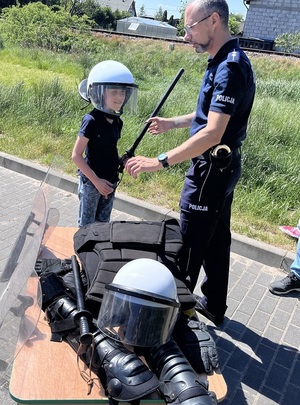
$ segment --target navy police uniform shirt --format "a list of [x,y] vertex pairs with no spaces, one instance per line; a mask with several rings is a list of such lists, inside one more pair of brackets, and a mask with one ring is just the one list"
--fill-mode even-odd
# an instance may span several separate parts
[[79,133],[79,136],[83,136],[89,139],[85,152],[85,159],[87,163],[99,178],[102,178],[114,183],[118,181],[118,172],[119,158],[117,146],[117,143],[121,135],[121,131],[123,123],[119,117],[115,116],[109,116],[114,119],[112,123],[108,122],[104,113],[99,110],[95,109],[88,114],[84,115]]
[[221,142],[222,144],[226,144],[232,149],[239,148],[246,136],[246,131],[248,119],[254,99],[255,91],[255,85],[254,74],[249,60],[243,51],[239,48],[237,40],[233,39],[224,44],[214,58],[209,58],[208,65],[199,94],[195,118],[191,125],[191,136],[207,125],[207,118],[209,111],[213,111],[230,115],[231,117]]
[[[247,125],[255,94],[255,80],[253,71],[249,60],[245,53],[239,48],[237,40],[233,39],[223,45],[214,58],[209,58],[207,67],[199,94],[195,116],[191,124],[190,136],[194,135],[207,125],[207,120],[209,111],[230,115],[230,119],[220,143],[228,145],[233,152],[237,152],[246,136]],[[219,169],[210,168],[209,152],[191,160],[191,164],[186,176],[185,182],[182,192],[180,205],[181,209],[191,211],[196,210],[206,212],[217,211],[224,200],[233,190],[240,176],[240,158],[238,153],[234,154],[235,158],[231,168],[221,173]]]

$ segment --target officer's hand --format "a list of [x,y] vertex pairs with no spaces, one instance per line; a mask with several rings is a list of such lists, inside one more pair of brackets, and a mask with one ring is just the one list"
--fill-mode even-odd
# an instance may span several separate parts
[[152,135],[157,135],[166,132],[171,129],[174,128],[174,125],[171,118],[164,118],[156,116],[157,117],[151,117],[145,122],[150,123],[148,130]]
[[134,178],[137,178],[138,173],[143,172],[154,172],[162,168],[162,165],[158,162],[157,158],[149,158],[141,156],[135,156],[137,157],[130,158],[127,162],[125,167],[127,172]]

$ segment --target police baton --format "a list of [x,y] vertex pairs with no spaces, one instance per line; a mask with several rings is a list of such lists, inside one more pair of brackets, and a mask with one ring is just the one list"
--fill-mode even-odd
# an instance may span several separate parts
[[71,258],[72,267],[73,271],[77,302],[77,309],[78,311],[75,316],[75,322],[78,327],[79,325],[80,333],[80,338],[79,336],[80,343],[87,346],[91,344],[93,339],[93,335],[90,331],[89,322],[92,318],[91,312],[85,310],[84,300],[83,295],[81,278],[78,264],[75,254]]
[[[118,171],[122,173],[124,168],[124,164],[125,160],[134,156],[134,153],[137,147],[150,126],[151,122],[149,122],[145,124],[145,125],[135,141],[131,148],[125,152],[125,153],[120,159]],[[157,115],[159,111],[162,107],[165,102],[175,86],[184,72],[184,68],[181,68],[175,77],[167,90],[159,102],[149,118],[151,118]]]

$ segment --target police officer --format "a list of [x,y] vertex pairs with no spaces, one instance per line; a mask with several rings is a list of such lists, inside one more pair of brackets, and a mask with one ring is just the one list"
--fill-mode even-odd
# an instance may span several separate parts
[[237,39],[231,37],[228,26],[229,10],[226,0],[192,0],[186,5],[185,16],[185,34],[184,39],[192,45],[197,53],[209,52],[208,64],[199,94],[196,109],[193,113],[170,118],[150,117],[149,132],[155,135],[177,128],[190,127],[190,138],[179,146],[159,155],[157,159],[139,156],[129,159],[125,169],[136,179],[138,172],[151,172],[191,159],[190,167],[187,173],[180,200],[181,228],[184,245],[180,266],[186,277],[189,288],[193,291],[196,285],[201,266],[204,266],[205,277],[201,287],[202,297],[195,296],[197,300],[196,309],[217,325],[223,322],[225,313],[228,287],[231,237],[230,226],[231,208],[234,190],[241,174],[241,145],[246,136],[247,125],[255,94],[255,78],[249,59],[239,47]]

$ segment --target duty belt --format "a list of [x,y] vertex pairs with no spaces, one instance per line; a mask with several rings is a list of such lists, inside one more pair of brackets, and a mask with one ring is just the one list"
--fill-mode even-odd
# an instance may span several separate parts
[[[212,148],[208,150],[201,155],[198,156],[198,158],[206,159],[210,159],[211,152],[212,153],[215,149],[216,148]],[[237,157],[241,155],[241,147],[240,147],[232,149],[230,147],[231,153],[233,158]],[[221,146],[223,145],[218,145]]]
[[233,158],[237,157],[241,155],[241,147],[232,149],[228,146],[224,144],[222,144],[210,149],[198,157],[201,159],[202,157],[203,159],[211,161],[212,165],[221,171],[227,168],[230,164]]

